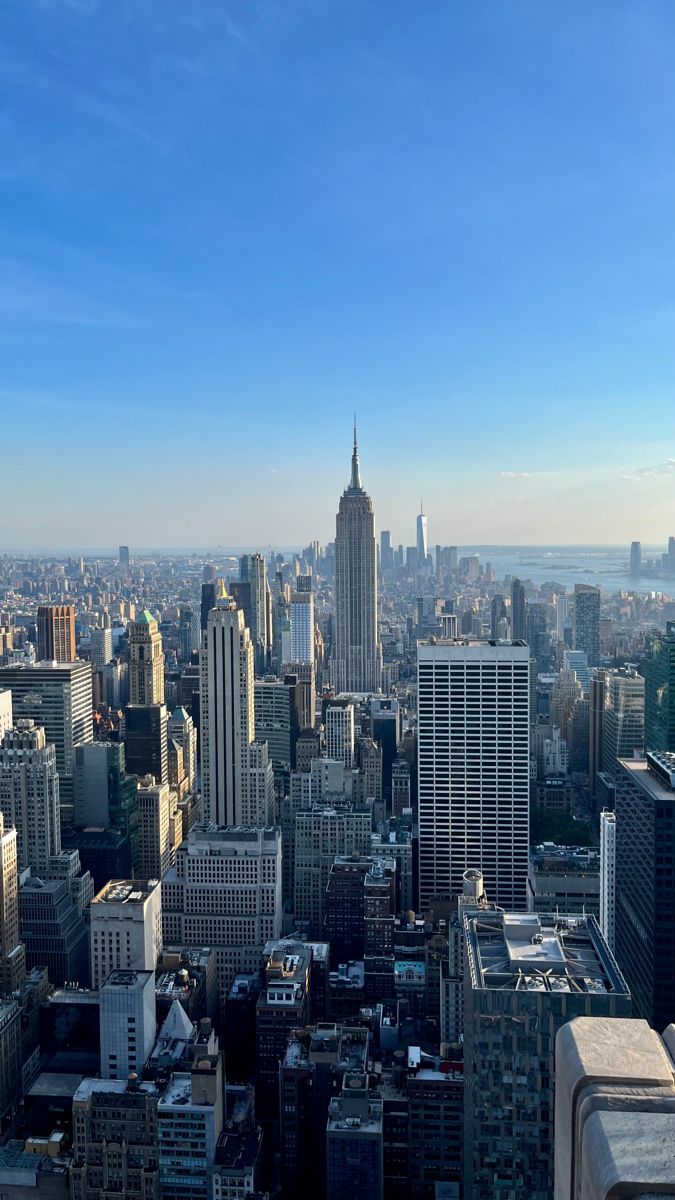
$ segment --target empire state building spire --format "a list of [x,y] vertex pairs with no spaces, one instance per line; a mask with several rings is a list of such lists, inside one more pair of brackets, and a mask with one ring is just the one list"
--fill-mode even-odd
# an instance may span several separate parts
[[356,419],[354,421],[354,433],[353,448],[351,464],[351,475],[350,490],[354,491],[358,490],[362,490],[360,475],[360,469],[357,438]]
[[378,638],[377,613],[377,572],[373,504],[361,483],[357,436],[355,422],[350,481],[340,500],[336,523],[335,560],[335,601],[334,684],[339,692],[372,693],[381,687],[381,654]]

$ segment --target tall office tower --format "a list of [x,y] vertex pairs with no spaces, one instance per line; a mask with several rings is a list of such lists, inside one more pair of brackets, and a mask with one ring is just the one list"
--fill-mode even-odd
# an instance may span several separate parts
[[119,563],[120,573],[123,578],[128,578],[130,571],[130,551],[128,546],[124,545],[119,545]]
[[667,552],[668,568],[670,574],[675,574],[675,537],[670,536],[668,540]]
[[512,635],[513,640],[519,641],[526,639],[525,591],[524,586],[518,577],[514,577],[511,586],[511,613]]
[[4,994],[17,990],[25,975],[25,949],[19,938],[17,831],[6,823],[0,810],[0,992]]
[[558,593],[555,598],[556,628],[556,639],[570,648],[572,644],[572,622],[573,598],[567,595]]
[[144,610],[128,627],[130,660],[129,665],[130,699],[131,704],[145,706],[164,703],[164,664],[161,635],[156,621],[148,610]]
[[434,895],[462,892],[464,872],[470,868],[482,870],[487,893],[494,902],[508,909],[526,909],[529,831],[529,649],[524,643],[487,643],[467,641],[418,642],[418,794],[419,816],[419,882],[421,910],[425,912]]
[[240,563],[240,581],[250,584],[251,617],[250,636],[254,651],[255,671],[262,674],[267,669],[272,639],[268,581],[266,563],[264,557],[258,553],[242,556]]
[[631,576],[639,576],[641,571],[641,544],[638,540],[631,543],[630,554],[630,572]]
[[597,787],[596,776],[602,769],[603,726],[604,720],[606,689],[606,671],[602,668],[595,668],[591,674],[590,683],[589,730],[589,786],[591,794],[595,800]]
[[369,808],[344,803],[339,805],[320,804],[311,809],[298,812],[295,818],[294,867],[294,917],[296,921],[307,922],[311,937],[323,936],[327,885],[336,855],[368,854],[371,840],[371,814]]
[[57,987],[73,982],[86,987],[90,978],[88,951],[87,924],[76,899],[71,892],[70,881],[66,878],[43,879],[31,876],[21,883],[19,894],[19,925],[26,952],[26,964],[29,971],[35,967],[47,967],[50,983]]
[[59,810],[59,780],[56,768],[55,746],[47,744],[44,729],[35,726],[33,720],[19,720],[16,728],[7,732],[0,743],[0,807],[6,824],[16,827],[18,839],[18,859],[21,867],[29,867],[37,875],[48,873],[50,856],[59,854],[61,849]]
[[91,983],[93,988],[100,988],[113,970],[128,969],[154,972],[162,947],[162,895],[159,880],[152,879],[148,881],[135,880],[131,881],[111,880],[94,898],[90,906]]
[[381,666],[381,652],[378,639],[377,604],[377,578],[373,504],[361,484],[358,452],[355,429],[350,483],[340,500],[336,524],[335,559],[335,607],[334,680],[338,692],[376,692],[380,686]]
[[647,637],[644,664],[645,688],[645,745],[647,749],[675,752],[675,621],[667,621],[665,634],[655,633]]
[[381,804],[382,798],[382,748],[369,737],[361,737],[358,742],[356,760],[362,779],[362,797],[369,803]]
[[[13,997],[7,997],[0,1001],[0,1119],[16,1115],[15,1110],[22,1096],[22,1031],[23,1009],[19,1000]],[[12,1184],[16,1177],[13,1171],[10,1176],[10,1188],[4,1193],[9,1197],[14,1191]],[[30,1183],[31,1192],[36,1185],[35,1172]]]
[[202,583],[201,590],[200,621],[200,625],[202,633],[206,630],[208,621],[208,615],[211,609],[215,606],[219,591],[217,582],[210,580]]
[[416,522],[416,541],[418,569],[420,569],[426,565],[428,552],[427,533],[427,517],[423,511],[423,503],[421,500],[420,505],[420,512],[417,517]]
[[380,567],[382,571],[390,571],[393,567],[393,551],[390,531],[382,531],[380,537]]
[[132,1200],[152,1200],[160,1195],[157,1142],[157,1111],[159,1091],[155,1083],[143,1083],[138,1079],[103,1079],[84,1077],[73,1097],[73,1161],[71,1167],[71,1195],[79,1200],[99,1200],[116,1192]]
[[153,1048],[157,1030],[155,1006],[155,971],[113,970],[100,988],[99,1003],[101,1074],[103,1079],[128,1079],[131,1071],[140,1078],[146,1061]]
[[75,747],[74,789],[74,822],[76,826],[112,827],[130,834],[136,829],[138,808],[136,780],[126,770],[125,750],[123,743],[97,742],[89,745]]
[[[588,694],[590,688],[591,668],[589,668],[586,652],[581,650],[565,649],[563,652],[562,670],[569,672],[573,671],[576,675],[578,681],[582,688],[584,694]],[[600,668],[594,668],[595,671]]]
[[167,709],[163,703],[148,705],[129,705],[125,708],[124,717],[126,767],[129,773],[140,776],[152,775],[161,782],[168,782],[168,754]]
[[[209,613],[207,630],[200,655],[200,687],[202,788],[205,817],[217,825],[265,826],[270,820],[269,791],[260,798],[251,775],[254,735],[254,653],[250,633],[244,622],[244,613],[224,594]],[[272,768],[269,763],[269,782],[273,791]]]
[[0,737],[1,739],[5,732],[13,727],[12,694],[10,688],[0,688]]
[[602,771],[608,779],[614,782],[617,768],[617,759],[633,758],[635,751],[643,751],[644,741],[645,681],[633,667],[607,671],[605,686],[605,707],[603,723],[602,756]]
[[314,664],[314,597],[311,588],[312,576],[297,576],[297,590],[291,593],[290,608],[290,649],[289,653],[284,652],[283,656],[285,660],[301,663]]
[[555,1056],[556,1089],[555,1112],[555,1200],[585,1200],[615,1196],[651,1198],[672,1194],[672,1182],[675,1177],[675,1069],[671,1038],[662,1038],[642,1020],[593,1017],[572,1020],[557,1033]]
[[177,852],[176,865],[168,871],[162,882],[163,928],[165,945],[208,945],[214,949],[221,996],[224,1002],[236,974],[258,972],[264,943],[281,935],[282,908],[281,887],[282,878],[281,835],[278,829],[225,828],[205,823],[192,828]]
[[198,651],[200,644],[200,614],[188,606],[181,606],[179,618],[178,641],[178,648],[180,659],[184,662],[190,662],[192,653]]
[[91,636],[91,659],[94,670],[99,671],[103,671],[106,665],[112,660],[113,656],[112,630],[109,625],[106,627],[98,628],[93,630]]
[[600,663],[600,617],[601,593],[599,588],[584,584],[577,583],[574,587],[574,622],[573,626],[574,648],[586,652],[589,667],[597,667]]
[[356,1195],[361,1200],[383,1200],[383,1100],[370,1092],[368,1075],[346,1070],[343,1081],[341,1094],[330,1101],[326,1134],[327,1183],[326,1200],[352,1200]]
[[370,705],[370,721],[371,737],[382,749],[382,784],[383,796],[388,801],[391,797],[393,764],[397,754],[397,749],[401,734],[401,724],[400,707],[397,699],[391,698],[372,698]]
[[648,751],[645,760],[620,761],[616,778],[616,864],[615,953],[630,986],[636,1016],[644,1018],[660,1032],[675,1019],[675,957],[672,951],[672,940],[675,923],[675,896],[672,864],[675,859],[675,754]]
[[178,706],[169,718],[167,731],[169,739],[175,742],[183,749],[183,763],[188,781],[188,787],[190,792],[195,786],[197,771],[197,733],[192,718],[183,706]]
[[256,739],[267,743],[269,756],[276,780],[288,787],[288,780],[291,769],[295,769],[297,740],[300,728],[300,702],[299,685],[295,676],[289,675],[282,681],[273,677],[254,681],[254,710]]
[[464,1200],[494,1200],[495,1192],[512,1199],[551,1200],[553,1195],[554,1041],[557,1030],[575,1016],[630,1017],[632,997],[594,917],[471,911],[464,913],[466,953],[464,1032],[465,1109],[464,1114]]
[[161,880],[171,864],[172,849],[171,834],[171,817],[172,809],[175,805],[168,783],[157,783],[152,775],[148,775],[138,780],[139,871],[142,878]]
[[48,604],[39,606],[37,616],[38,635],[37,656],[40,661],[73,662],[76,658],[75,616],[73,605]]
[[281,666],[282,677],[295,676],[297,680],[299,704],[299,721],[300,731],[313,730],[316,719],[316,676],[314,666],[308,663],[284,661]]
[[346,767],[351,768],[354,764],[355,733],[354,728],[354,704],[329,704],[326,713],[325,733],[326,747],[326,757],[343,763]]
[[46,743],[55,745],[62,824],[72,823],[74,754],[75,746],[93,742],[92,666],[90,662],[77,661],[68,663],[39,663],[33,666],[19,666],[0,667],[0,688],[9,687],[12,693],[14,721],[29,718],[44,728]]
[[615,944],[616,873],[616,813],[604,809],[600,815],[600,927],[609,946],[614,952]]
[[508,616],[503,594],[495,594],[492,599],[491,604],[491,631],[490,636],[492,640],[501,640],[505,620],[508,625]]
[[547,625],[547,605],[542,602],[532,602],[527,604],[526,611],[527,640],[532,658],[536,664],[536,672],[545,674],[550,668],[550,636]]

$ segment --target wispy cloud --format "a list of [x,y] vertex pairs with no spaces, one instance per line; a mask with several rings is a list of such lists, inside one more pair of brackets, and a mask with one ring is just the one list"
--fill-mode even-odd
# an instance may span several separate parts
[[675,458],[669,458],[662,462],[651,466],[641,467],[632,467],[625,470],[622,474],[622,479],[633,481],[640,481],[645,479],[654,478],[675,477]]
[[524,479],[550,477],[558,475],[559,471],[546,470],[541,471],[502,471],[498,473],[501,478],[516,479]]
[[74,107],[77,111],[116,130],[164,152],[171,148],[167,139],[159,135],[140,120],[132,108],[127,108],[91,90],[62,80],[35,68],[28,63],[19,59],[2,58],[0,62],[0,77],[7,88],[18,88],[52,93]]

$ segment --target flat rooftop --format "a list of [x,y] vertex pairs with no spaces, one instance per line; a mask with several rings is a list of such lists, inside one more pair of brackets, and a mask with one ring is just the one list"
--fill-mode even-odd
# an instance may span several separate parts
[[110,880],[94,898],[91,903],[142,904],[159,885],[159,880]]
[[[97,1093],[104,1093],[125,1094],[129,1088],[129,1081],[125,1079],[103,1079],[91,1077],[86,1077],[80,1083],[73,1097],[73,1102],[85,1100]],[[134,1092],[139,1092],[151,1095],[157,1095],[157,1086],[151,1082],[140,1081],[135,1084]]]
[[147,985],[150,979],[154,980],[154,972],[150,971],[127,969],[117,969],[112,971],[105,981],[101,990],[103,992],[110,992],[111,990],[122,989],[134,991],[142,991]]
[[639,785],[645,791],[658,801],[671,803],[675,802],[675,755],[670,754],[649,752],[648,758],[643,760],[627,759],[620,759],[619,764]]
[[484,912],[465,914],[464,924],[472,987],[477,989],[628,994],[628,987],[601,933],[596,920],[591,916],[521,913]]

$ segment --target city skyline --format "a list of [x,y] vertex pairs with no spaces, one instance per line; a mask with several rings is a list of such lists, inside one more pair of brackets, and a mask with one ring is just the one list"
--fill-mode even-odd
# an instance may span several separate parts
[[[19,494],[6,547],[115,544],[122,526],[142,545],[297,544],[331,529],[333,496],[344,486],[342,448],[354,407],[380,528],[404,529],[423,492],[433,541],[485,543],[612,542],[666,538],[675,480],[675,410],[670,402],[672,287],[663,267],[672,249],[671,55],[675,18],[668,6],[572,2],[556,13],[535,4],[426,6],[411,25],[407,5],[376,3],[185,5],[168,0],[159,22],[152,6],[121,1],[112,12],[96,0],[6,0],[0,80],[9,99],[3,153],[0,410],[31,413],[31,489],[24,494],[24,452],[2,464],[7,494]],[[157,498],[137,505],[133,453],[116,456],[114,508],[90,500],[100,486],[101,426],[121,446],[133,431],[192,478],[190,507]],[[77,471],[62,472],[67,454],[77,454]],[[314,529],[305,528],[309,494]]]

